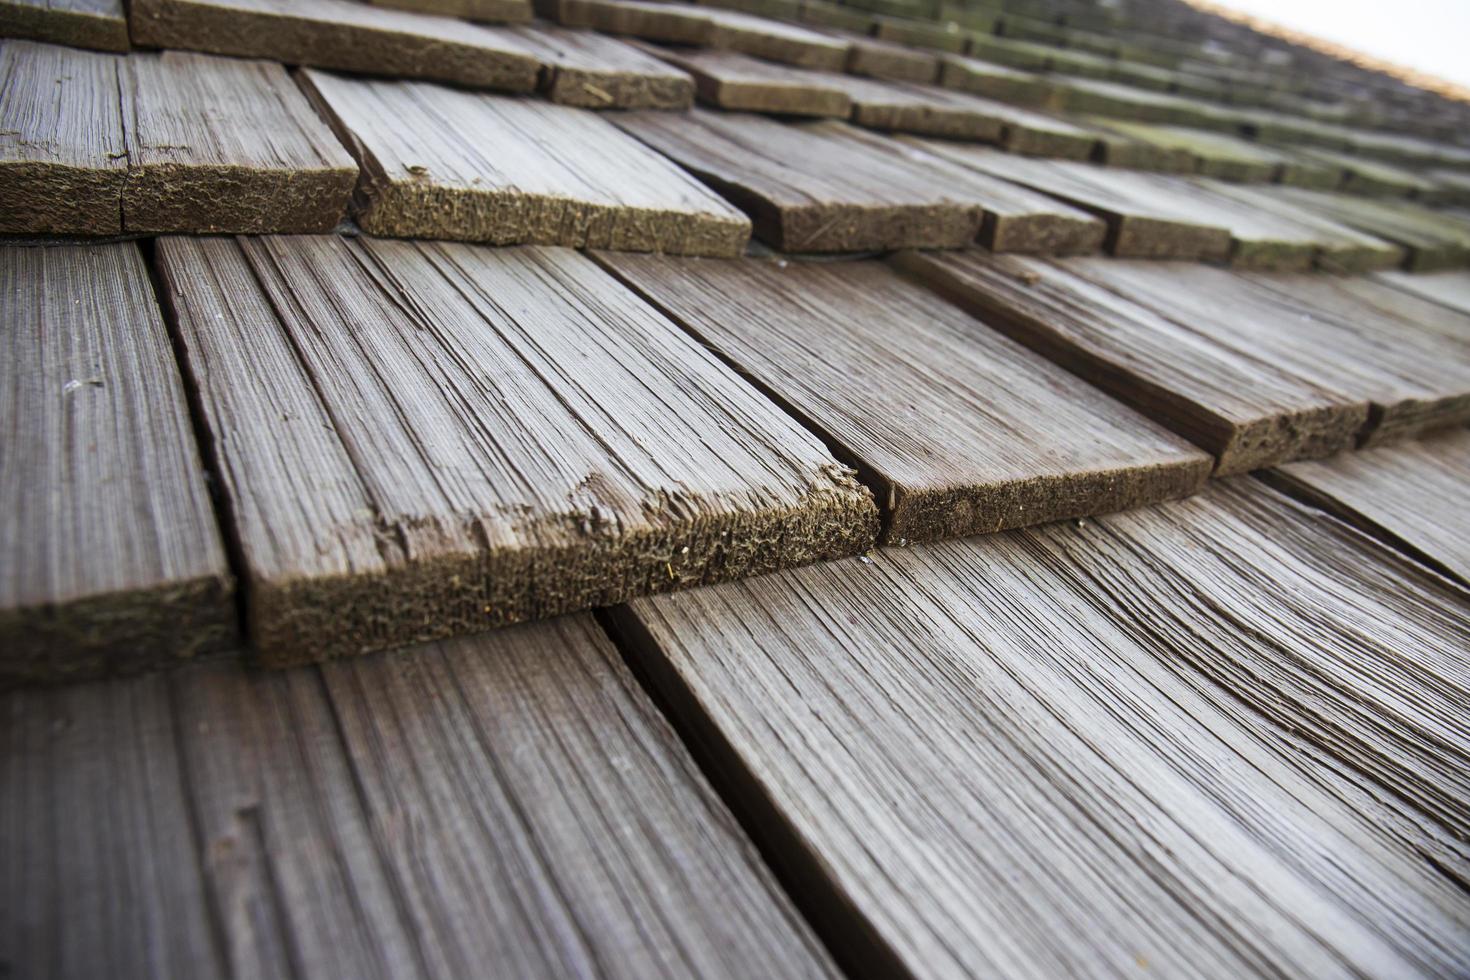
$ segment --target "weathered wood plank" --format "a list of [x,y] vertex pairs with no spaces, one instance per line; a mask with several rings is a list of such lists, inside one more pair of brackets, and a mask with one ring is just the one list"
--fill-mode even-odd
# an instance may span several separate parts
[[1391,446],[1338,456],[1326,461],[1295,463],[1270,472],[1271,481],[1294,495],[1343,518],[1464,584],[1470,584],[1470,430],[1456,429]]
[[1026,159],[987,148],[930,141],[923,144],[925,149],[963,166],[1016,182],[1099,215],[1109,224],[1108,250],[1119,257],[1208,259],[1226,260],[1232,251],[1232,234],[1216,214],[1199,215],[1193,203],[1163,189],[1151,175],[1118,171],[1104,167],[1067,161]]
[[367,0],[372,4],[409,11],[455,17],[486,23],[528,23],[532,17],[532,6],[529,0]]
[[740,260],[713,262],[603,253],[599,261],[768,391],[862,472],[885,509],[884,541],[902,544],[978,533],[1135,506],[1196,491],[1210,475],[1210,457],[877,262],[827,263]]
[[120,108],[117,56],[23,41],[0,42],[0,233],[106,235],[121,232],[121,200],[128,160]]
[[1401,290],[1432,301],[1466,314],[1470,314],[1470,272],[1447,272],[1427,274],[1414,274],[1398,272],[1384,272],[1377,278]]
[[265,674],[217,663],[132,681],[13,693],[0,702],[0,864],[8,914],[0,925],[0,956],[21,976],[325,976],[414,979],[455,976],[742,977],[756,961],[773,975],[815,978],[837,973],[696,766],[589,615],[334,666]]
[[847,60],[847,44],[843,40],[799,25],[784,23],[736,11],[706,8],[715,24],[714,45],[767,60],[804,68],[842,72]]
[[751,214],[757,235],[779,249],[796,252],[854,251],[903,247],[961,247],[974,241],[980,229],[983,211],[967,188],[937,181],[935,170],[868,146],[841,123],[785,124],[756,115],[697,111],[680,117],[644,112],[617,116],[615,123],[697,175]]
[[343,218],[359,173],[356,165],[279,64],[181,52],[134,54],[120,61],[119,82],[127,96],[121,101],[130,165],[122,199],[124,228],[139,232],[322,232],[332,230]]
[[0,0],[0,36],[17,38],[108,51],[127,51],[129,46],[128,26],[122,0]]
[[648,46],[643,50],[687,72],[694,78],[699,101],[724,109],[794,116],[845,118],[851,113],[851,99],[840,86],[845,76],[797,69],[724,50]]
[[545,66],[540,90],[553,102],[593,109],[687,109],[694,101],[694,82],[688,75],[622,41],[590,31],[566,29],[539,22],[535,27],[514,29],[515,37],[538,56]]
[[1407,249],[1406,269],[1417,272],[1429,272],[1470,265],[1470,222],[1460,220],[1449,214],[1431,210],[1407,201],[1373,199],[1343,194],[1331,194],[1293,188],[1281,188],[1266,191],[1348,226],[1401,245]]
[[[1168,317],[1084,278],[1079,267],[1009,257],[900,255],[899,263],[992,324],[1216,455],[1218,474],[1237,473],[1289,460],[1322,456],[1350,447],[1370,415],[1366,396],[1346,393],[1314,381],[1285,365],[1255,329],[1255,320],[1243,316],[1228,331],[1214,332],[1207,320]],[[1163,273],[1176,273],[1190,267],[1177,265],[1160,266]],[[1294,362],[1316,352],[1296,354]]]
[[927,84],[938,81],[940,66],[937,55],[876,39],[840,34],[850,44],[845,68],[847,73],[877,79]]
[[[1361,774],[1340,766],[1300,732],[1343,738],[1334,748],[1376,778],[1401,759],[1413,765],[1394,782],[1445,806],[1463,789],[1465,739],[1452,720],[1466,693],[1464,598],[1359,539],[1308,526],[1266,490],[1245,484],[1127,515],[876,553],[869,564],[840,562],[635,604],[614,614],[621,631],[717,777],[742,787],[751,825],[790,874],[824,930],[876,973],[1045,977],[1081,972],[1209,977],[1460,973],[1468,966],[1462,937],[1470,919],[1467,892],[1423,856],[1432,845],[1463,874],[1464,848]],[[1438,637],[1451,651],[1420,661],[1422,636]],[[1273,679],[1322,712],[1284,702]],[[1244,603],[1257,614],[1236,621],[1231,610]]]
[[594,112],[541,101],[453,90],[424,83],[359,80],[308,70],[301,72],[303,84],[356,155],[363,171],[356,207],[359,223],[372,234],[510,244],[527,243],[730,256],[743,252],[751,226],[746,217],[707,187]]
[[1407,197],[1431,194],[1437,187],[1432,181],[1413,172],[1379,161],[1366,160],[1359,154],[1347,152],[1336,152],[1319,148],[1297,150],[1298,154],[1307,159],[1337,170],[1340,176],[1339,186],[1344,192],[1377,197]]
[[972,58],[947,55],[941,58],[939,80],[941,85],[1011,104],[1027,106],[1042,106],[1050,101],[1054,91],[1053,87],[1044,77]]
[[872,29],[872,15],[860,9],[837,3],[830,3],[825,0],[800,0],[799,21],[816,26],[866,34]]
[[251,635],[263,659],[273,665],[390,647],[618,601],[622,598],[861,551],[878,530],[872,497],[811,436],[685,334],[575,252],[329,238],[172,239],[159,243],[160,266],[174,305],[250,581],[246,607]]
[[154,668],[234,643],[237,633],[233,588],[169,339],[136,245],[130,244],[0,249],[0,332],[5,351],[0,374],[0,595],[0,681],[52,679]]
[[1179,150],[1195,159],[1198,172],[1206,176],[1233,182],[1274,182],[1320,189],[1334,189],[1341,184],[1341,173],[1333,167],[1229,134],[1185,127],[1158,125],[1121,120],[1109,119],[1098,121],[1110,128],[1159,145]]
[[536,89],[540,60],[509,32],[456,19],[414,13],[345,0],[131,0],[130,22],[133,41],[144,46],[185,49],[371,74],[440,80],[470,87],[522,92]]
[[1009,107],[960,92],[934,86],[875,80],[848,75],[834,78],[834,84],[846,94],[851,103],[851,120],[862,127],[891,132],[901,132],[972,141],[1002,142],[1015,115]]
[[970,32],[953,22],[924,21],[880,15],[873,19],[873,36],[879,39],[912,47],[961,54],[968,50]]

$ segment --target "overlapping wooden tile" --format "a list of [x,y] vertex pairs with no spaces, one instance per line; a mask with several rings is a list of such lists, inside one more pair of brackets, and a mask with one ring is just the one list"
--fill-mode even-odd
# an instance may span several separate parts
[[[634,604],[614,617],[634,657],[704,754],[704,765],[750,801],[750,824],[792,878],[823,932],[874,973],[1045,977],[1076,972],[1202,976],[1453,974],[1466,969],[1466,846],[1393,792],[1448,820],[1465,802],[1466,739],[1454,719],[1466,693],[1464,597],[1361,539],[1311,524],[1268,490],[1245,482],[1130,514],[874,554],[870,564],[840,562]],[[1430,663],[1421,658],[1426,636],[1438,641]]]
[[1379,279],[1389,283],[1397,288],[1466,314],[1470,316],[1470,272],[1451,271],[1438,273],[1422,274],[1397,272],[1380,274]]
[[1347,193],[1379,197],[1411,197],[1432,194],[1436,185],[1430,180],[1411,171],[1382,162],[1364,159],[1361,155],[1349,152],[1335,152],[1318,148],[1297,151],[1301,157],[1337,171],[1340,177],[1338,187]]
[[751,232],[748,219],[714,192],[594,112],[538,100],[453,90],[425,83],[358,80],[307,69],[301,80],[357,156],[363,171],[357,205],[359,223],[371,234],[478,241],[499,244],[532,243],[729,256],[742,253]]
[[233,587],[171,346],[137,245],[0,247],[0,432],[0,684],[31,678],[55,679],[154,668],[237,642]]
[[0,42],[0,233],[106,235],[122,231],[121,197],[128,164],[118,91],[118,56],[25,41]]
[[323,668],[261,673],[218,662],[130,681],[11,693],[0,699],[0,885],[8,913],[0,923],[0,956],[21,976],[155,976],[212,978],[301,975],[417,979],[481,974],[527,977],[593,975],[615,978],[744,977],[756,961],[772,974],[815,980],[837,972],[728,812],[590,615]]
[[1210,457],[878,262],[839,263],[686,260],[604,253],[599,260],[770,393],[862,472],[885,508],[884,540],[903,543],[959,536],[1131,507],[1195,491],[1210,474]]
[[594,109],[687,109],[694,101],[694,83],[688,74],[620,40],[587,30],[571,30],[540,22],[533,27],[515,29],[515,37],[537,54],[544,66],[541,90],[552,102]]
[[531,0],[367,0],[375,5],[422,13],[435,14],[489,23],[521,23],[530,21],[532,14]]
[[249,576],[247,611],[251,637],[266,662],[279,664],[396,646],[612,602],[622,598],[851,553],[870,545],[878,526],[871,497],[819,442],[677,328],[578,253],[565,250],[498,250],[460,245],[300,237],[256,239],[163,239],[158,255]]
[[359,168],[279,64],[181,52],[130,55],[118,64],[130,167],[122,198],[124,227],[136,232],[324,232],[343,220]]
[[1108,119],[1101,122],[1110,128],[1131,135],[1136,138],[1180,151],[1195,159],[1197,171],[1203,175],[1232,182],[1273,182],[1320,189],[1335,189],[1341,182],[1341,174],[1329,165],[1312,162],[1306,158],[1225,133],[1177,126],[1167,126]]
[[875,80],[848,75],[834,79],[834,84],[844,92],[851,102],[851,121],[866,128],[972,141],[999,142],[1006,136],[1007,122],[1014,110],[1009,107],[960,92],[935,86]]
[[680,47],[657,47],[649,45],[644,50],[689,73],[694,79],[699,100],[703,103],[730,110],[793,116],[846,118],[851,110],[851,100],[841,86],[844,76],[792,68],[724,50]]
[[451,18],[402,11],[349,0],[137,0],[129,3],[132,39],[141,46],[177,48],[371,74],[439,80],[470,87],[529,93],[536,87],[540,63],[536,55],[506,31]]
[[973,58],[947,55],[941,59],[939,81],[942,85],[1010,104],[1026,106],[1039,106],[1049,102],[1054,90],[1051,84],[1041,76]]
[[1470,220],[1463,220],[1441,210],[1433,210],[1408,201],[1367,198],[1353,195],[1324,193],[1294,188],[1281,188],[1268,192],[1334,220],[1374,236],[1399,244],[1407,250],[1406,268],[1418,272],[1430,272],[1470,265]]
[[844,35],[840,35],[849,43],[846,71],[851,74],[870,78],[926,84],[937,81],[940,69],[939,60],[935,54],[872,38]]
[[1470,429],[1453,429],[1421,439],[1339,456],[1326,460],[1294,463],[1271,472],[1271,481],[1299,497],[1357,525],[1464,584],[1470,584]]
[[106,51],[125,51],[130,47],[126,14],[121,0],[0,0],[0,36],[10,37]]

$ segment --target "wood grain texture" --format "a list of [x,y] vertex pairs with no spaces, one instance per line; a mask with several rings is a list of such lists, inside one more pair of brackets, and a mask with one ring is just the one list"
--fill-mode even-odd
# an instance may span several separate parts
[[687,109],[694,101],[694,84],[689,75],[621,41],[591,31],[566,29],[539,22],[534,27],[514,29],[515,38],[537,54],[544,65],[541,90],[552,102],[594,109]]
[[1199,214],[1194,204],[1160,186],[1152,175],[1124,172],[1098,166],[1067,161],[1024,159],[988,148],[930,141],[923,148],[955,163],[1017,183],[1099,215],[1108,225],[1107,250],[1120,257],[1225,260],[1232,254],[1232,234],[1218,213]]
[[5,352],[0,373],[0,640],[0,684],[20,679],[56,679],[154,668],[236,642],[233,587],[170,343],[136,245],[128,244],[0,249],[0,335]]
[[1289,185],[1331,190],[1339,186],[1342,176],[1334,169],[1259,143],[1225,133],[1177,126],[1163,126],[1119,120],[1107,120],[1108,126],[1136,137],[1184,152],[1195,159],[1198,172],[1206,176],[1233,182],[1277,182]]
[[1245,187],[1203,178],[1185,183],[1195,200],[1208,201],[1210,208],[1222,211],[1232,232],[1232,264],[1247,268],[1290,269],[1292,253],[1309,252],[1310,264],[1334,273],[1359,273],[1401,267],[1407,255],[1403,247],[1334,220],[1308,208],[1263,193],[1260,186]]
[[[1307,526],[1263,488],[1236,485],[1128,515],[876,553],[869,564],[845,561],[635,604],[615,614],[618,627],[718,779],[738,788],[768,852],[803,882],[805,907],[874,974],[1045,977],[1073,974],[1225,977],[1264,976],[1454,975],[1466,969],[1467,893],[1440,869],[1466,870],[1463,845],[1365,774],[1375,756],[1413,759],[1399,784],[1450,795],[1463,777],[1464,733],[1450,720],[1465,696],[1463,597],[1361,542]],[[1422,662],[1419,636],[1437,636],[1455,650]],[[1277,696],[1272,679],[1313,700],[1299,710]],[[1341,757],[1319,750],[1313,735],[1358,735],[1333,745]],[[1287,562],[1258,564],[1263,551]]]
[[138,0],[130,3],[130,23],[133,42],[146,46],[184,49],[370,74],[439,80],[469,87],[528,93],[536,88],[540,64],[536,54],[519,44],[512,33],[451,18],[412,13],[348,0]]
[[946,55],[941,58],[939,80],[941,85],[1011,104],[1026,106],[1040,106],[1049,102],[1054,90],[1050,83],[1039,75],[1005,67],[981,60],[953,55]]
[[130,166],[122,197],[124,228],[137,232],[326,232],[342,221],[359,172],[356,165],[280,64],[181,52],[131,55],[121,61],[118,70]]
[[815,431],[873,487],[885,511],[884,541],[896,543],[935,540],[1120,509],[1196,491],[1208,477],[1213,460],[1196,449],[879,263],[684,260],[603,253],[599,261],[737,367]]
[[122,0],[0,0],[0,36],[31,40],[106,51],[126,51],[129,46],[128,26]]
[[1004,138],[1007,125],[1007,107],[964,93],[933,86],[874,80],[849,75],[842,78],[840,86],[852,103],[851,120],[857,125],[882,131],[908,133],[972,141],[999,142]]
[[796,252],[832,252],[905,247],[960,247],[976,240],[983,211],[961,188],[937,183],[935,172],[875,149],[854,138],[845,126],[835,123],[785,124],[756,115],[699,111],[675,118],[656,113],[631,113],[615,118],[618,125],[704,180],[752,216],[757,236],[779,249]]
[[529,0],[367,0],[375,5],[422,13],[435,14],[489,23],[528,23],[532,17],[532,6]]
[[543,101],[453,90],[424,83],[357,80],[306,69],[300,74],[304,86],[357,157],[363,171],[355,208],[360,225],[372,234],[513,244],[526,243],[729,256],[742,253],[751,233],[749,220],[717,194],[594,112]]
[[932,53],[920,51],[901,45],[876,39],[842,34],[850,45],[845,69],[849,74],[878,79],[926,84],[938,81],[940,67],[938,57]]
[[363,652],[601,605],[635,594],[681,587],[859,551],[871,544],[878,524],[872,499],[814,438],[678,329],[585,258],[566,250],[494,250],[469,246],[329,238],[164,239],[158,251],[249,576],[248,624],[262,659],[274,664]]
[[713,45],[771,61],[803,68],[842,72],[847,61],[847,43],[841,39],[799,25],[784,23],[738,11],[706,8],[715,25]]
[[118,56],[24,41],[0,42],[0,234],[112,235],[121,231],[121,199],[128,161],[119,103]]
[[1398,289],[1432,301],[1465,314],[1470,314],[1470,272],[1446,272],[1427,274],[1416,274],[1397,272],[1385,272],[1376,277]]
[[699,102],[730,110],[793,116],[846,118],[851,113],[851,100],[842,87],[843,76],[791,68],[734,52],[711,49],[657,47],[649,44],[644,50],[693,76]]
[[[1168,316],[1083,277],[1081,268],[1013,257],[933,256],[910,253],[899,256],[900,264],[985,320],[1217,456],[1217,473],[1237,473],[1294,459],[1320,457],[1350,447],[1369,419],[1369,405],[1365,395],[1345,393],[1316,381],[1280,361],[1251,318],[1241,317],[1226,331],[1213,331],[1208,321]],[[1191,267],[1173,264],[1157,267],[1166,276]]]
[[157,976],[181,977],[320,976],[387,978],[602,976],[613,978],[743,977],[755,961],[774,976],[833,977],[837,973],[680,743],[589,615],[329,667],[262,673],[221,662],[131,681],[12,693],[0,701],[0,860],[7,913],[0,925],[0,955],[20,977]]
[[1406,201],[1373,199],[1342,194],[1331,194],[1293,188],[1282,188],[1267,191],[1297,205],[1317,212],[1330,219],[1377,237],[1399,244],[1407,250],[1406,269],[1417,272],[1431,272],[1470,265],[1470,222]]

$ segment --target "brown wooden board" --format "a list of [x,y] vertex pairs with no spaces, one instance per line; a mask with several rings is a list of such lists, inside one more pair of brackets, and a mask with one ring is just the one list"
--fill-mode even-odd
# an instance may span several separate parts
[[309,70],[302,72],[301,81],[357,157],[363,171],[356,207],[360,224],[372,234],[510,244],[531,243],[730,256],[742,253],[751,228],[745,216],[688,174],[611,124],[602,114],[538,100],[454,90],[424,83],[360,80]]
[[940,69],[939,57],[931,53],[876,39],[841,34],[850,43],[845,70],[850,74],[878,79],[926,84],[937,81]]
[[715,25],[713,45],[772,61],[803,68],[842,71],[847,61],[847,43],[841,39],[800,25],[784,23],[737,11],[706,8]]
[[647,46],[643,50],[690,74],[693,78],[700,102],[725,109],[791,116],[845,118],[851,113],[851,100],[840,85],[845,76],[797,69],[724,50]]
[[[1342,392],[1290,369],[1259,335],[1253,319],[1242,316],[1230,331],[1214,331],[1206,321],[1170,317],[1094,283],[1073,263],[1059,264],[1013,257],[906,253],[899,263],[985,320],[1216,455],[1218,473],[1237,473],[1298,458],[1316,458],[1350,447],[1369,417],[1367,396]],[[1156,267],[1165,275],[1194,267],[1172,263]],[[1313,353],[1306,350],[1293,358],[1300,361]]]
[[325,232],[344,219],[359,168],[279,64],[181,52],[130,55],[119,63],[119,82],[127,96],[122,102],[130,166],[122,197],[124,228],[135,232]]
[[1401,290],[1432,301],[1465,314],[1470,314],[1470,272],[1452,272],[1425,274],[1394,272],[1381,274],[1378,278]]
[[0,686],[21,679],[58,679],[155,668],[237,642],[233,587],[173,353],[137,245],[127,244],[0,248],[0,446]]
[[872,28],[872,15],[860,9],[824,0],[800,0],[800,8],[798,19],[803,23],[865,34]]
[[537,0],[537,12],[568,27],[589,28],[604,33],[633,36],[666,43],[711,46],[715,43],[716,26],[705,10],[682,3],[667,3],[660,0]]
[[967,51],[971,33],[954,22],[936,22],[877,15],[874,19],[873,36],[880,39],[913,47],[959,54]]
[[1269,473],[1271,481],[1294,495],[1347,520],[1464,584],[1470,584],[1470,430],[1461,428],[1394,445],[1334,457],[1329,460],[1294,463]]
[[17,38],[108,51],[126,51],[129,46],[128,26],[122,0],[0,0],[0,36]]
[[957,164],[1012,181],[1098,214],[1109,224],[1108,250],[1121,257],[1209,259],[1222,261],[1231,255],[1232,234],[1218,213],[1199,214],[1193,203],[1163,189],[1150,175],[1125,172],[1089,164],[1066,161],[1028,159],[982,147],[926,141],[923,148]]
[[846,94],[851,104],[851,120],[859,126],[889,132],[901,132],[972,141],[1000,142],[1005,136],[1011,112],[1009,107],[960,92],[933,86],[874,80],[848,75],[834,78],[834,84]]
[[878,262],[830,263],[743,260],[705,261],[602,253],[600,261],[660,309],[685,326],[815,431],[872,486],[885,511],[883,541],[900,544],[953,537],[1126,508],[1193,492],[1207,479],[1213,462],[1208,456]]
[[939,80],[941,85],[1011,104],[1030,106],[1039,106],[1049,103],[1053,94],[1053,86],[1042,76],[967,57],[947,55],[941,58]]
[[[1058,976],[1079,973],[1209,976],[1456,974],[1466,970],[1470,896],[1442,868],[1466,869],[1465,847],[1374,779],[1446,810],[1465,800],[1465,736],[1454,719],[1466,693],[1464,596],[1361,538],[1310,522],[1288,503],[1249,481],[1129,514],[876,553],[867,564],[849,560],[634,604],[613,614],[635,663],[654,682],[712,774],[745,802],[747,820],[826,936],[876,975]],[[1425,637],[1439,642],[1430,663],[1421,659]]]
[[1470,265],[1470,222],[1407,201],[1371,199],[1352,195],[1323,193],[1293,188],[1280,188],[1267,192],[1369,234],[1401,245],[1407,250],[1406,269],[1417,272],[1430,272]]
[[314,976],[416,980],[457,976],[660,978],[749,976],[750,963],[781,977],[830,978],[838,974],[727,810],[591,617],[585,615],[328,667],[262,673],[219,662],[128,681],[9,693],[0,700],[0,887],[8,913],[0,921],[0,954],[17,976],[235,977]]
[[130,0],[130,25],[134,43],[151,47],[178,48],[371,74],[440,80],[469,87],[528,92],[535,89],[541,65],[535,53],[516,41],[512,33],[455,19],[396,10],[348,0]]
[[544,65],[541,90],[552,102],[594,109],[687,109],[694,101],[694,83],[688,74],[621,41],[592,31],[567,29],[540,22],[532,27],[514,29],[515,37],[538,56]]
[[367,0],[375,5],[422,13],[442,15],[489,23],[522,23],[530,21],[532,16],[532,6],[529,0]]
[[872,498],[819,442],[687,336],[586,259],[569,250],[498,250],[460,245],[302,237],[258,239],[164,239],[158,252],[249,578],[247,613],[251,636],[265,662],[281,664],[380,649],[618,601],[630,595],[691,585],[859,551],[871,543],[878,527]]
[[617,116],[617,124],[710,184],[753,216],[756,235],[779,249],[796,252],[853,251],[911,246],[959,248],[976,240],[983,211],[964,189],[935,181],[935,171],[875,149],[855,138],[839,123],[782,123],[755,115],[696,111],[680,117],[644,112]]
[[0,42],[0,188],[0,234],[47,234],[106,235],[121,232],[121,198],[128,165],[117,77],[119,56],[24,41]]

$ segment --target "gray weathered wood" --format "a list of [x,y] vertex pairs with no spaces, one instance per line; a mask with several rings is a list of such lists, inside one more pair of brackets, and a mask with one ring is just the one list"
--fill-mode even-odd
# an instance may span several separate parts
[[712,262],[603,253],[599,260],[770,393],[862,472],[885,509],[884,540],[898,544],[959,536],[1131,507],[1193,492],[1203,484],[1213,464],[1208,456],[878,262],[828,263],[741,260]]
[[1397,272],[1381,273],[1377,278],[1397,288],[1466,314],[1470,314],[1470,271],[1463,272],[1454,271],[1441,273],[1419,274]]
[[133,54],[119,62],[119,82],[127,96],[121,101],[130,164],[122,199],[124,228],[135,232],[320,232],[332,230],[343,218],[359,173],[357,166],[279,64],[181,52]]
[[845,68],[848,73],[870,78],[926,84],[937,82],[940,69],[939,60],[936,55],[881,40],[841,34],[850,44]]
[[0,0],[0,36],[18,38],[109,51],[126,51],[129,46],[128,26],[122,0]]
[[1161,186],[1152,175],[1124,172],[1098,166],[1067,161],[1026,159],[987,148],[929,141],[923,147],[961,165],[1010,180],[1098,214],[1109,223],[1108,250],[1121,257],[1207,259],[1224,260],[1231,254],[1232,234],[1217,212],[1200,215],[1193,203]]
[[152,668],[235,643],[237,630],[233,588],[170,343],[136,244],[36,248],[8,246],[0,250],[0,433],[0,683],[21,678],[55,679]]
[[941,57],[939,81],[942,85],[1011,104],[1030,106],[1040,106],[1050,101],[1053,91],[1051,84],[1041,76],[979,60],[952,55]]
[[592,31],[567,29],[540,22],[533,27],[515,29],[514,36],[539,56],[545,66],[541,89],[552,102],[595,109],[687,109],[694,100],[694,84],[689,75],[621,41]]
[[1195,158],[1198,172],[1204,175],[1233,182],[1272,182],[1334,190],[1341,182],[1341,175],[1332,168],[1280,150],[1225,133],[1177,126],[1168,126],[1109,119],[1101,121],[1110,128],[1132,135],[1136,138],[1181,151]]
[[375,5],[422,13],[436,14],[489,23],[523,23],[532,19],[532,6],[529,0],[367,0]]
[[[951,976],[1133,975],[1142,970],[1183,977],[1454,975],[1470,966],[1462,938],[1470,921],[1470,897],[1441,867],[1464,880],[1465,847],[1386,791],[1388,785],[1437,812],[1464,808],[1466,738],[1455,717],[1467,694],[1465,598],[1370,543],[1314,524],[1270,491],[1245,482],[1130,514],[874,554],[870,564],[848,561],[637,603],[614,614],[620,630],[717,777],[740,789],[754,827],[829,937],[875,973]],[[1320,737],[1351,769],[1318,748]],[[1440,645],[1426,663],[1424,638]]]
[[[1228,331],[1213,331],[1207,321],[1167,317],[1081,276],[1083,269],[1017,258],[904,254],[900,264],[1018,339],[1216,455],[1220,474],[1240,472],[1293,459],[1322,456],[1350,447],[1370,415],[1366,396],[1342,393],[1293,371],[1259,343],[1252,319],[1244,317]],[[1184,265],[1159,266],[1165,274],[1184,270]]]
[[796,252],[853,251],[901,247],[961,247],[974,241],[980,229],[982,209],[966,189],[937,181],[935,171],[869,147],[840,123],[785,124],[756,115],[695,111],[685,116],[643,112],[617,116],[615,123],[705,180],[751,214],[757,235],[779,249]]
[[1408,170],[1379,161],[1366,160],[1361,155],[1348,152],[1336,152],[1319,148],[1297,150],[1302,157],[1337,170],[1341,178],[1338,186],[1348,193],[1379,197],[1407,197],[1433,193],[1435,185],[1431,180]]
[[714,45],[768,60],[803,68],[842,71],[847,61],[847,43],[841,39],[799,25],[785,23],[737,11],[705,8],[715,23]]
[[1470,265],[1470,222],[1406,201],[1367,198],[1343,194],[1331,194],[1293,188],[1282,188],[1265,191],[1371,235],[1402,245],[1407,251],[1406,268],[1416,272],[1430,272]]
[[118,56],[24,41],[0,42],[0,234],[117,234],[121,229],[121,198],[128,165],[118,89]]
[[1464,583],[1470,585],[1470,430],[1454,429],[1417,440],[1338,456],[1329,460],[1294,463],[1271,472],[1272,479],[1295,495],[1343,517]]
[[265,661],[279,664],[396,646],[617,601],[621,598],[852,553],[870,545],[878,527],[872,498],[818,441],[677,328],[585,258],[566,250],[509,250],[362,239],[286,237],[263,239],[163,239],[158,253],[248,573],[247,611],[251,637]]
[[214,977],[324,976],[398,980],[477,976],[748,977],[753,962],[772,977],[831,978],[837,973],[726,809],[589,615],[329,667],[260,674],[221,662],[131,681],[12,693],[0,700],[0,905],[0,956],[19,977]]
[[536,54],[518,42],[512,32],[449,18],[408,12],[347,0],[130,0],[130,22],[133,41],[144,46],[185,49],[371,74],[442,80],[470,87],[526,92],[535,89],[541,64]]
[[731,110],[795,116],[846,118],[851,112],[851,100],[841,86],[846,76],[797,69],[765,61],[734,52],[715,49],[675,48],[647,45],[643,50],[689,73],[694,79],[699,100],[703,103]]
[[594,112],[537,100],[453,90],[425,83],[359,80],[306,69],[300,74],[303,84],[356,155],[363,171],[355,208],[362,227],[373,234],[510,244],[527,243],[730,256],[742,253],[750,236],[750,223],[742,213],[683,171]]

